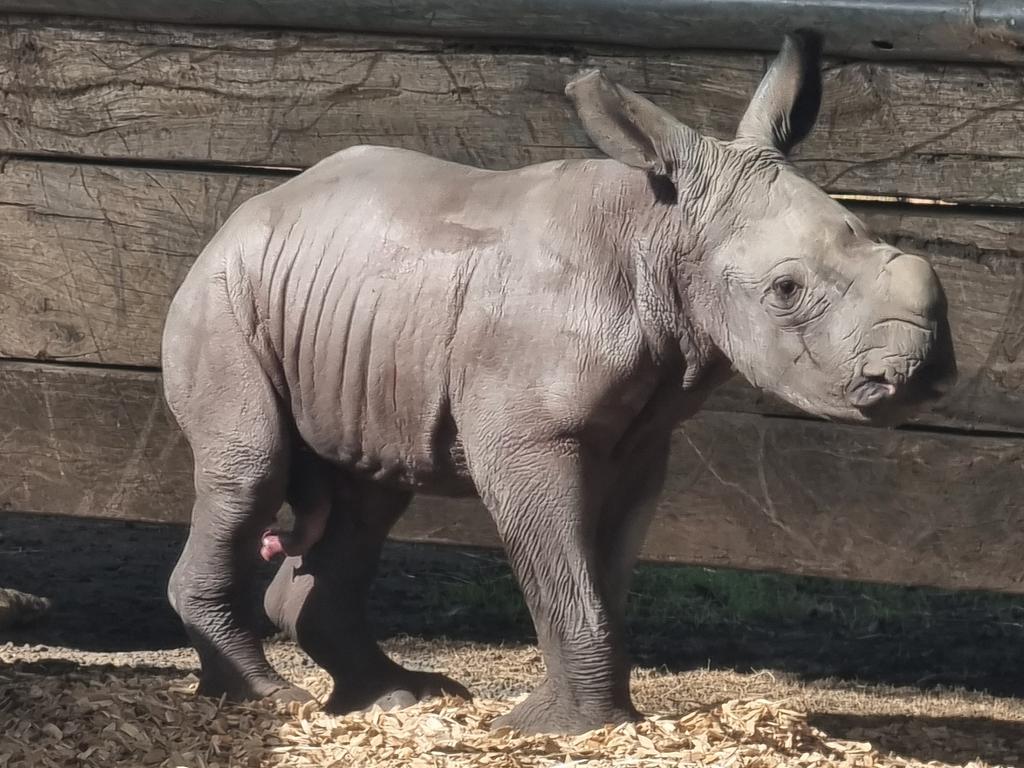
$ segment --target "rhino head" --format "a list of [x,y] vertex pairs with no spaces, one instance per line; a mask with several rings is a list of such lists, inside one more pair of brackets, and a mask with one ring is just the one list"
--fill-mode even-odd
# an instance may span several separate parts
[[812,130],[821,100],[820,37],[804,30],[788,35],[748,106],[732,142],[702,136],[660,108],[594,70],[576,77],[566,88],[590,137],[607,156],[648,173],[652,205],[669,209],[650,220],[657,222],[651,255],[673,276],[686,336],[696,335],[725,355],[749,381],[812,414],[837,420],[891,425],[907,417],[921,403],[939,396],[955,382],[956,368],[944,294],[938,277],[924,258],[902,252],[874,236],[862,222],[803,175],[788,160],[789,151]]

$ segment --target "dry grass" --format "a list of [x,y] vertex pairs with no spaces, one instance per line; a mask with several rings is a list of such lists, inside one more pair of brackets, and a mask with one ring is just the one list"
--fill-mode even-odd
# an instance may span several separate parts
[[[700,671],[677,674],[639,669],[634,677],[637,702],[645,711],[665,713],[642,722],[572,738],[524,737],[489,730],[489,723],[536,682],[542,670],[536,649],[400,640],[389,643],[389,651],[412,667],[428,664],[455,676],[486,697],[473,702],[432,701],[404,711],[369,713],[339,718],[326,715],[313,704],[281,711],[265,704],[231,705],[194,697],[194,658],[190,651],[105,654],[9,645],[0,647],[0,767],[237,766],[452,766],[660,766],[664,765],[779,766],[909,766],[958,759],[959,763],[1016,765],[1024,736],[1024,703],[959,692],[922,692],[819,682],[813,685],[774,675]],[[269,652],[279,670],[322,697],[329,681],[290,644],[273,643]],[[819,721],[833,722],[839,732],[824,732]]]

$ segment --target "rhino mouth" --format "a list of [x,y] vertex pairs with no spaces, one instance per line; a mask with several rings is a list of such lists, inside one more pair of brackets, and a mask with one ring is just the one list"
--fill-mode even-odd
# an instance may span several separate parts
[[891,426],[905,420],[925,406],[944,397],[950,386],[950,377],[943,372],[941,365],[927,363],[910,366],[909,374],[861,375],[853,380],[846,390],[847,402],[872,423]]
[[879,376],[862,376],[857,378],[847,390],[847,399],[850,404],[861,410],[868,409],[895,398],[898,390],[896,385]]

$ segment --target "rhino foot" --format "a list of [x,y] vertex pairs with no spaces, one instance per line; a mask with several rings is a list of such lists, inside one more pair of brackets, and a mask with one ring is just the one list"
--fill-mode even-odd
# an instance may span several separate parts
[[630,705],[624,707],[604,705],[589,705],[585,702],[572,702],[563,694],[559,694],[564,688],[546,681],[510,712],[494,720],[491,726],[492,730],[508,728],[525,735],[545,733],[578,734],[604,727],[640,719],[640,714]]
[[241,681],[237,679],[224,680],[214,675],[203,674],[196,694],[216,698],[225,698],[230,701],[247,701],[268,700],[283,704],[293,702],[304,703],[313,699],[312,695],[305,690],[279,679],[271,678],[260,678]]
[[461,684],[442,674],[407,670],[400,667],[398,673],[394,678],[360,688],[336,685],[324,708],[327,712],[333,714],[344,714],[356,711],[365,711],[377,707],[386,710],[404,708],[429,699],[450,696],[468,701],[472,699],[471,693]]
[[274,691],[270,694],[266,698],[280,705],[287,705],[291,703],[304,704],[309,701],[313,701],[314,697],[306,690],[293,685],[288,685]]

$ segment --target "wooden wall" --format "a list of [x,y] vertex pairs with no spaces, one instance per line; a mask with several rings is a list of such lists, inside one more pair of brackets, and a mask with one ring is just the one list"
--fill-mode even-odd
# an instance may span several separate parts
[[[636,50],[586,45],[527,45],[347,34],[196,28],[0,15],[0,363],[0,509],[185,523],[191,502],[190,455],[161,403],[158,341],[167,304],[200,248],[239,203],[335,150],[363,142],[399,146],[490,168],[595,154],[562,93],[567,76],[594,64],[709,134],[728,137],[767,63],[762,53]],[[905,249],[929,255],[946,283],[962,378],[954,394],[905,429],[895,431],[822,424],[732,382],[701,416],[677,429],[671,477],[645,555],[653,559],[967,588],[1024,590],[1024,127],[1024,69],[999,65],[831,60],[825,76],[825,101],[818,129],[797,154],[797,164],[833,194],[884,196],[892,201],[850,203],[878,232]],[[475,503],[421,500],[401,526],[399,538],[480,544],[494,543],[493,527]],[[906,197],[955,203],[917,206]]]

